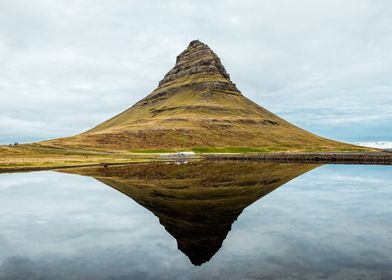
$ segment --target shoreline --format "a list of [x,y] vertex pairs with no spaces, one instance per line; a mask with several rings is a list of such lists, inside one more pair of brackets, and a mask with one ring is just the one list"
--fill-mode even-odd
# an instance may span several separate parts
[[266,162],[296,163],[312,163],[335,164],[355,164],[392,165],[392,152],[388,151],[381,151],[379,152],[308,152],[288,153],[280,152],[282,153],[250,154],[213,154],[203,155],[203,158],[209,160],[254,160]]
[[222,160],[239,161],[245,161],[249,160],[254,161],[278,163],[300,163],[335,164],[352,164],[375,165],[392,165],[392,151],[381,151],[379,152],[299,152],[287,153],[283,152],[275,153],[247,153],[229,154],[225,153],[197,154],[194,156],[173,156],[162,158],[157,153],[154,158],[151,153],[147,156],[138,156],[139,161],[132,160],[116,162],[110,161],[84,164],[60,165],[46,166],[0,168],[0,174],[5,173],[31,172],[71,168],[79,168],[100,166],[104,167],[135,164],[157,163],[164,162],[184,162],[198,160],[209,160],[218,161]]
[[[177,162],[181,159],[177,158],[169,159],[164,159],[150,158],[146,157],[144,161],[135,161],[113,162],[105,162],[86,164],[64,165],[60,166],[60,165],[49,166],[37,167],[26,167],[0,168],[0,174],[11,173],[21,173],[30,172],[47,171],[61,169],[81,168],[96,167],[100,166],[102,167],[117,166],[126,165],[141,164],[160,163],[164,163]],[[199,158],[195,158],[189,159],[193,161],[201,159]]]

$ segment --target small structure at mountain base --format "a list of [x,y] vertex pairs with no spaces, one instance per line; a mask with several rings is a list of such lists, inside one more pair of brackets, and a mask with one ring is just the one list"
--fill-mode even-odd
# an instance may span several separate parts
[[179,151],[179,152],[172,153],[168,153],[160,154],[160,157],[163,158],[184,158],[196,156],[194,152],[183,151]]

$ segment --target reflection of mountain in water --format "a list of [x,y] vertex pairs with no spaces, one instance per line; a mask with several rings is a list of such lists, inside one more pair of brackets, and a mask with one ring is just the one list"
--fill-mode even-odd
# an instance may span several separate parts
[[318,166],[317,165],[295,164],[268,164],[256,162],[212,162],[202,161],[182,165],[168,164],[145,164],[127,165],[107,168],[99,167],[63,170],[64,172],[90,176],[123,193],[154,213],[165,228],[177,241],[179,250],[186,254],[194,265],[200,265],[210,260],[213,255],[219,250],[233,223],[245,208],[262,197],[294,178]]

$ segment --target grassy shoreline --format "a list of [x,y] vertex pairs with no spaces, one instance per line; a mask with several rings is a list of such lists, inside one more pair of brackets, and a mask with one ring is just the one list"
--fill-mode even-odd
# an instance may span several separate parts
[[[328,155],[339,154],[346,157],[353,153],[365,155],[380,153],[380,150],[367,148],[360,148],[346,151],[310,150],[305,151],[297,150],[270,150],[262,148],[248,147],[200,147],[188,149],[165,149],[120,151],[106,151],[94,150],[70,149],[51,147],[34,144],[23,144],[14,146],[0,146],[0,172],[28,171],[52,169],[57,168],[92,166],[101,165],[126,164],[156,161],[172,161],[178,159],[174,157],[170,159],[160,157],[164,153],[174,153],[178,151],[191,151],[196,152],[192,159],[211,159],[215,160],[234,159],[252,159],[277,160],[283,154],[291,156],[306,153],[312,155],[316,159],[321,156],[328,160]],[[390,155],[385,157],[389,162],[389,157],[392,157],[392,153],[382,152],[381,153]],[[301,161],[297,155],[295,161]],[[371,157],[369,161],[375,161]],[[363,159],[367,158],[362,156]]]
[[8,146],[0,146],[0,171],[4,170],[23,169],[37,169],[73,166],[105,164],[110,163],[121,163],[146,161],[154,158],[154,155],[142,156],[132,153],[107,152],[101,151],[71,150],[47,147],[44,147],[32,144],[24,144],[26,145]]

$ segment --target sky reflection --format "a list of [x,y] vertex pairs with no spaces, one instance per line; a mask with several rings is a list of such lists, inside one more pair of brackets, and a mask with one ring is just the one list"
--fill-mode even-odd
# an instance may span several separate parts
[[375,279],[389,279],[392,275],[392,230],[390,223],[392,216],[392,168],[384,166],[360,166],[331,165],[320,167],[294,179],[246,208],[234,223],[221,248],[210,261],[195,267],[184,254],[177,249],[177,242],[165,229],[154,214],[123,194],[92,178],[52,172],[41,172],[22,174],[4,174],[0,176],[0,279],[185,279],[222,279]]

